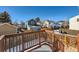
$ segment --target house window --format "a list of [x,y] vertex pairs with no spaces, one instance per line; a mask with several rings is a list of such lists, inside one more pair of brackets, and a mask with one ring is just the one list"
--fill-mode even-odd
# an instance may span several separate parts
[[77,22],[79,22],[79,18],[77,18]]

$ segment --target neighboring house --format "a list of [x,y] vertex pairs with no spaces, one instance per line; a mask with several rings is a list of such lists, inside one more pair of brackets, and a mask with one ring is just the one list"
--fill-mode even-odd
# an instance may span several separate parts
[[25,24],[25,25],[27,28],[27,30],[30,30],[31,29],[29,24],[28,26],[28,20]]
[[50,21],[50,27],[53,28],[55,27],[55,22],[54,21]]
[[59,21],[56,23],[60,25],[58,26],[61,27],[63,25],[64,21]]
[[43,27],[45,27],[49,28],[50,27],[50,23],[49,20],[47,20],[43,22]]
[[79,15],[78,15],[76,16],[75,16],[71,18],[70,17],[69,24],[69,29],[72,30],[79,30]]
[[36,25],[36,21],[33,19],[29,20],[27,23],[26,21],[27,29],[28,30],[32,30],[32,26],[35,26]]
[[0,35],[12,34],[17,33],[17,27],[8,23],[3,23],[1,24],[0,25]]
[[28,21],[28,25],[33,26],[35,26],[36,25],[36,21],[32,19]]
[[42,26],[42,22],[40,21],[35,23],[39,26]]
[[68,27],[69,25],[69,21],[65,20],[61,21],[59,21],[57,22],[59,27]]
[[30,20],[27,22],[26,21],[27,29],[28,30],[34,30],[35,31],[40,30],[41,26],[40,27],[40,22],[36,22],[36,21],[32,19]]
[[47,20],[43,22],[43,27],[52,28],[54,28],[55,24],[55,22],[50,20]]

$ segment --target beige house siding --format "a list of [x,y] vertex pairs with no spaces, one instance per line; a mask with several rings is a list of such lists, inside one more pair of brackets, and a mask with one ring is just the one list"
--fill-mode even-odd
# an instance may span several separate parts
[[43,23],[43,27],[49,27],[49,22],[48,21],[44,21]]
[[4,34],[4,35],[8,34],[12,34],[16,33],[16,27],[14,25],[6,24],[1,24],[0,27],[0,35]]
[[70,19],[69,22],[69,29],[72,30],[79,30],[79,21],[77,21],[77,18],[79,18],[79,14],[78,16],[76,16]]

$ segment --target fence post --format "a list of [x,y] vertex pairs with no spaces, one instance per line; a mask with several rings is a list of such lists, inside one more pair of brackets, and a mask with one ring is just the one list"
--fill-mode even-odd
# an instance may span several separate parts
[[4,52],[4,38],[3,40],[4,36],[3,34],[1,37],[0,35],[0,52]]

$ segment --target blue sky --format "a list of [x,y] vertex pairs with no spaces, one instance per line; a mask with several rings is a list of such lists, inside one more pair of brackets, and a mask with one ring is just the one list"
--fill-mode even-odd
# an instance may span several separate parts
[[50,19],[55,21],[64,20],[66,17],[67,19],[67,21],[70,17],[78,15],[79,13],[78,7],[76,6],[0,6],[0,12],[7,11],[10,15],[13,22],[17,21],[18,22],[23,21],[27,21],[32,18],[39,17],[40,17],[41,20],[45,20]]

